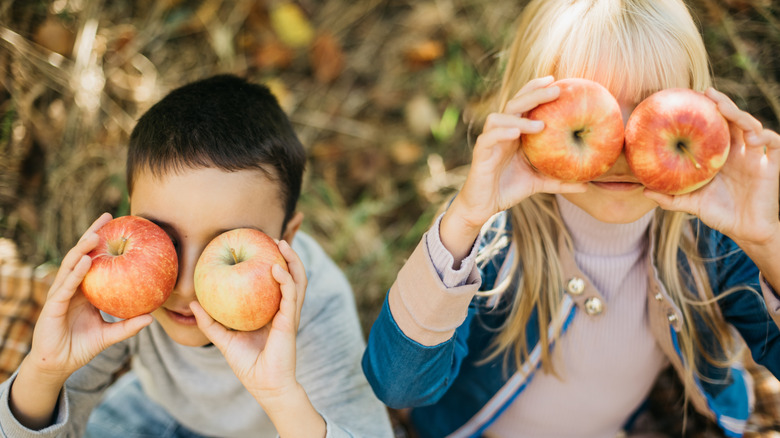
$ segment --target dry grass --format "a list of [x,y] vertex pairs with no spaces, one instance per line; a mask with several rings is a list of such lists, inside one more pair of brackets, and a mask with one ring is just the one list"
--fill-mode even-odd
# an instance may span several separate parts
[[[494,84],[497,54],[523,2],[500,0],[487,3],[476,0],[433,0],[417,2],[350,1],[298,2],[315,36],[331,38],[330,51],[317,58],[313,43],[293,49],[280,42],[281,31],[275,31],[271,7],[262,2],[213,0],[112,2],[95,0],[20,2],[0,2],[0,89],[2,117],[0,121],[0,235],[17,241],[25,258],[33,262],[57,261],[98,213],[107,210],[119,215],[128,212],[123,177],[124,144],[137,116],[169,90],[185,82],[220,72],[234,72],[270,84],[278,94],[310,153],[307,189],[300,204],[308,219],[305,229],[316,235],[351,278],[367,326],[400,264],[429,224],[437,207],[459,186],[469,157],[467,127],[462,120],[477,97]],[[696,0],[691,4],[703,27],[718,86],[771,128],[777,129],[780,121],[779,74],[780,29],[777,7],[764,0]],[[344,62],[329,67],[326,61],[336,56]],[[274,52],[287,60],[274,62]],[[331,73],[323,79],[323,68]]]
[[[397,1],[302,0],[297,2],[315,39],[296,46],[284,33],[301,28],[301,22],[273,28],[280,21],[273,8],[285,2],[206,0],[154,0],[122,1],[88,0],[23,1],[0,0],[0,235],[18,243],[23,259],[35,264],[59,260],[100,212],[128,213],[123,171],[125,143],[137,117],[169,90],[188,81],[221,72],[233,72],[270,85],[289,114],[310,155],[305,191],[299,206],[307,218],[305,230],[315,235],[346,273],[354,287],[364,327],[367,331],[397,271],[433,218],[437,208],[451,196],[463,179],[470,152],[467,117],[480,95],[495,84],[497,55],[524,1],[435,0]],[[770,0],[695,0],[690,3],[701,24],[718,86],[771,129],[780,129],[780,5]]]

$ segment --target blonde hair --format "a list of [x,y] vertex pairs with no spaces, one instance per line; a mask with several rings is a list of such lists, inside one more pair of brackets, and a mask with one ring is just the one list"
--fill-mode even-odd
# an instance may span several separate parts
[[[712,84],[707,55],[698,29],[686,5],[678,0],[532,0],[520,16],[517,31],[507,56],[502,82],[493,107],[502,110],[518,90],[533,78],[552,75],[557,79],[579,77],[597,80],[620,99],[637,103],[654,91],[672,87],[685,87],[702,91]],[[561,329],[548,334],[548,330],[559,310],[564,287],[563,271],[558,256],[559,238],[571,248],[571,240],[560,218],[554,196],[538,193],[510,209],[516,256],[507,279],[488,293],[499,293],[516,288],[507,319],[497,335],[486,360],[511,352],[517,364],[522,364],[529,354],[525,333],[531,314],[537,311],[543,370],[555,373],[548,347]],[[653,225],[656,237],[654,258],[662,282],[684,315],[678,343],[689,371],[684,383],[690,390],[699,371],[698,356],[721,367],[730,363],[736,342],[720,313],[715,299],[686,214],[657,209]],[[689,291],[679,267],[680,250],[687,259],[696,280],[696,292]],[[695,323],[698,318],[718,342],[713,352],[708,352]],[[489,242],[487,250],[495,249],[499,242]]]

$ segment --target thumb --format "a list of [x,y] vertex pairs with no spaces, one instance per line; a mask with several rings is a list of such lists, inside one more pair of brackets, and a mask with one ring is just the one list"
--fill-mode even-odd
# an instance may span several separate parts
[[695,214],[696,210],[696,206],[690,196],[686,195],[669,195],[657,192],[647,189],[645,189],[643,193],[647,198],[657,203],[663,210],[684,212],[691,214]]
[[114,323],[107,323],[103,337],[106,347],[127,339],[135,335],[145,327],[149,325],[153,322],[153,317],[148,314],[144,314]]
[[224,352],[224,347],[227,343],[229,339],[230,333],[224,326],[213,319],[202,307],[197,301],[190,302],[190,309],[192,310],[199,328],[210,341],[219,349]]

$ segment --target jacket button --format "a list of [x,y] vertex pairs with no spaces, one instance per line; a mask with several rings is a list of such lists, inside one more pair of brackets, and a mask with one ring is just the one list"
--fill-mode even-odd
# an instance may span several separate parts
[[601,314],[603,311],[603,304],[600,298],[595,297],[591,297],[586,300],[584,304],[585,304],[585,310],[588,315],[595,316]]
[[672,311],[669,311],[667,314],[667,318],[669,323],[671,324],[675,324],[678,320],[678,318],[676,314]]
[[659,301],[663,301],[664,298],[662,293],[661,292],[657,292],[654,296],[655,300]]
[[567,285],[567,291],[572,295],[577,296],[582,294],[585,288],[585,281],[581,278],[575,277],[570,279]]

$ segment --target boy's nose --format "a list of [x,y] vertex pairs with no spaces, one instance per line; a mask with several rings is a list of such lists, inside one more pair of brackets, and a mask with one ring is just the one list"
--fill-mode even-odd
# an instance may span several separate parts
[[199,253],[185,248],[181,248],[179,254],[179,259],[178,278],[173,293],[179,297],[187,300],[187,302],[194,300],[196,296],[194,288],[194,269],[199,257]]

